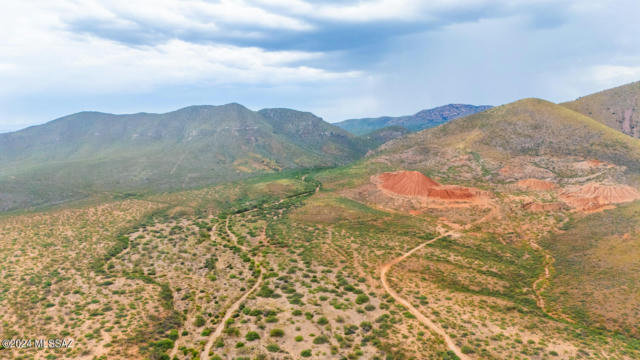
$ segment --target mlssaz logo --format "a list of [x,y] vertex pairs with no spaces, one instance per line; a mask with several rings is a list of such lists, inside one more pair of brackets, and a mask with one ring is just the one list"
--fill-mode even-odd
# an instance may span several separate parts
[[73,339],[48,339],[47,343],[47,347],[50,348],[70,348],[72,345],[74,341]]

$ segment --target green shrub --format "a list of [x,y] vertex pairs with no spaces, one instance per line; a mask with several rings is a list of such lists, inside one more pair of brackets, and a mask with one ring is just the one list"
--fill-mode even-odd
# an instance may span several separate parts
[[174,341],[179,337],[177,329],[173,329],[169,331],[167,335],[168,338]]
[[165,351],[174,347],[174,342],[170,339],[162,339],[155,342],[151,343],[151,346],[162,351]]
[[370,331],[373,327],[371,323],[366,321],[365,321],[361,323],[360,326],[363,331],[366,332]]
[[305,316],[307,320],[309,320],[313,319],[314,316],[313,313],[309,312],[305,312]]
[[283,337],[284,335],[284,330],[277,328],[275,328],[270,331],[270,336],[273,337]]
[[312,355],[312,351],[309,349],[305,349],[307,350],[304,350],[299,354],[303,357],[311,357]]
[[280,347],[276,344],[268,344],[266,347],[266,349],[270,352],[278,352],[280,351]]
[[463,345],[460,350],[464,354],[469,354],[474,353],[474,351],[471,347],[467,345]]
[[260,337],[258,333],[254,331],[250,331],[245,335],[245,339],[248,341],[254,341],[260,339]]
[[354,325],[345,325],[344,327],[344,331],[345,335],[350,335],[355,334],[358,329],[358,326]]
[[356,298],[355,300],[356,304],[360,305],[365,303],[369,302],[369,297],[365,294],[359,294]]
[[195,320],[194,323],[194,324],[196,327],[200,327],[204,326],[206,322],[204,318],[200,315],[198,315]]

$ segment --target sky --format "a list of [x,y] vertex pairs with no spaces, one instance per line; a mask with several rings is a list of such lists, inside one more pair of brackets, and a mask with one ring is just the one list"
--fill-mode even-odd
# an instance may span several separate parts
[[191,105],[238,102],[254,110],[269,107],[285,107],[312,112],[330,122],[359,117],[412,114],[420,110],[450,103],[499,105],[529,96],[559,102],[640,79],[640,22],[640,0],[624,0],[317,0],[4,0],[0,6],[0,132],[15,130],[77,112],[88,110],[116,113],[165,112]]

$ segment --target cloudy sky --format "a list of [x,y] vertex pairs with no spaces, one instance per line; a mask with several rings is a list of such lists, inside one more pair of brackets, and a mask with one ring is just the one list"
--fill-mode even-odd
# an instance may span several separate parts
[[83,110],[93,110],[118,113],[167,111],[194,104],[222,104],[236,101],[256,110],[265,107],[286,107],[311,111],[331,122],[354,117],[407,114],[446,103],[501,104],[525,97],[539,97],[561,102],[588,93],[640,79],[640,26],[636,19],[640,11],[640,0],[623,0],[245,0],[8,0],[0,2],[0,132],[13,130]]

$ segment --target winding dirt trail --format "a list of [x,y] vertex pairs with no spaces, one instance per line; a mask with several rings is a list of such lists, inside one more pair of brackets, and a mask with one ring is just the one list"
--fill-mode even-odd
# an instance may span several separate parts
[[[258,279],[255,284],[231,305],[225,312],[225,314],[214,330],[209,336],[202,352],[199,358],[201,360],[209,360],[209,353],[216,339],[221,336],[227,321],[239,308],[242,303],[254,292],[259,288],[263,280],[263,272],[261,271]],[[230,220],[231,216],[227,216],[224,227],[226,232],[233,244],[234,244],[244,251],[248,251],[247,247],[239,244],[237,236],[229,229]],[[260,242],[264,242],[266,237],[266,226],[265,226],[260,237]],[[172,358],[176,355],[178,347],[176,342],[170,356]],[[210,235],[213,239],[217,225],[210,231]],[[245,213],[259,210],[256,208],[242,212]],[[315,189],[314,193],[318,192],[320,188],[319,184]],[[281,203],[288,198],[278,200],[277,204]],[[308,193],[302,193],[294,197],[306,195]],[[253,259],[258,263],[257,259]]]
[[234,233],[229,230],[229,225],[230,215],[226,220],[225,228],[228,235],[231,239],[235,245],[242,249],[243,251],[247,251],[247,250],[246,246],[238,244],[238,240]]
[[245,301],[251,293],[252,293],[260,286],[263,279],[263,274],[261,272],[257,282],[255,283],[253,287],[246,292],[234,303],[227,309],[224,316],[220,322],[216,327],[215,331],[210,335],[208,340],[200,357],[201,360],[209,360],[209,353],[215,341],[222,333],[224,329],[226,321],[232,316],[235,311],[237,311],[241,303]]
[[419,321],[435,333],[444,338],[445,343],[449,350],[453,352],[462,360],[471,360],[468,356],[464,354],[447,333],[439,326],[425,316],[408,301],[403,298],[390,287],[387,280],[387,274],[391,267],[399,263],[420,249],[442,238],[454,234],[451,232],[447,232],[412,249],[401,256],[396,258],[385,264],[381,268],[380,275],[380,279],[386,292],[393,297],[395,301],[406,307],[417,319]]
[[[209,353],[216,339],[222,334],[227,320],[237,311],[239,307],[248,297],[252,293],[258,289],[262,282],[263,278],[263,272],[261,271],[258,279],[254,285],[247,291],[227,309],[223,317],[216,327],[215,331],[211,333],[203,350],[200,357],[201,360],[209,360]],[[225,229],[228,235],[236,245],[246,251],[247,251],[246,247],[238,244],[238,238],[229,230],[229,224],[230,216],[226,218]]]
[[[172,349],[169,353],[169,357],[172,359],[177,355],[179,346],[183,344],[181,343],[182,339],[180,338],[175,341],[174,340],[174,345]],[[212,227],[211,231],[209,231],[209,236],[212,241],[215,237],[215,235],[217,228],[217,224]],[[188,315],[187,315],[183,323],[184,324],[188,323],[193,321],[193,317]],[[178,330],[181,332],[184,330],[184,325]]]
[[539,284],[544,281],[550,279],[550,267],[555,259],[550,255],[535,242],[530,240],[530,245],[534,250],[542,252],[545,256],[545,264],[544,273],[534,282],[532,286],[536,295],[536,301],[538,306],[542,311],[546,313],[544,297],[541,294],[544,289],[544,287],[539,288]]
[[542,293],[546,287],[547,283],[543,283],[541,287],[539,284],[550,279],[551,275],[551,271],[550,270],[555,260],[549,253],[548,251],[544,249],[540,246],[534,241],[530,241],[530,245],[534,250],[539,251],[543,253],[545,257],[545,264],[544,273],[533,283],[532,287],[536,298],[536,302],[539,308],[546,314],[551,317],[555,319],[562,319],[566,321],[571,323],[575,323],[575,321],[569,317],[561,313],[553,313],[547,310],[545,301]]

